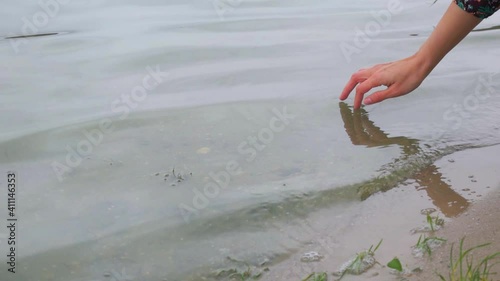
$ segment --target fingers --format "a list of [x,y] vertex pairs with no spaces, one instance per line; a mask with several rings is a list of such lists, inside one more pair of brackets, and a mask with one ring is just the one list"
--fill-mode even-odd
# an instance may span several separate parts
[[[354,100],[354,109],[359,109],[363,103],[363,99],[364,95],[372,89],[376,87],[384,85],[389,87],[394,83],[389,81],[385,81],[389,79],[388,78],[385,71],[379,72],[393,63],[382,64],[376,65],[367,69],[361,69],[352,75],[350,79],[344,88],[340,96],[340,100],[344,100],[348,98],[351,92],[356,88],[356,94]],[[371,98],[369,99],[365,99],[365,104],[369,104],[374,103]],[[375,96],[375,100],[380,101],[377,100],[378,96]]]
[[367,105],[378,103],[391,97],[396,96],[395,94],[395,92],[396,94],[394,85],[384,90],[376,92],[364,99],[364,104]]
[[356,109],[360,108],[363,100],[364,95],[368,92],[373,88],[380,86],[384,84],[379,78],[376,74],[374,74],[367,80],[359,84],[356,89],[356,94],[354,102],[354,108]]
[[375,68],[373,67],[374,68],[366,69],[361,69],[352,75],[350,79],[344,88],[340,96],[340,100],[345,100],[356,86],[359,83],[361,83],[370,77],[370,76],[373,72]]
[[347,99],[347,98],[352,91],[359,82],[353,76],[346,85],[343,90],[339,98],[343,101],[343,100]]

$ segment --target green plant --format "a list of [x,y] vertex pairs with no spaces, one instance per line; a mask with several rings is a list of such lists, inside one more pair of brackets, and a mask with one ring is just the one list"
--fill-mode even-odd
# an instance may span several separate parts
[[269,267],[262,268],[251,265],[244,261],[241,261],[234,258],[228,256],[226,258],[233,266],[229,268],[225,269],[218,270],[213,273],[217,280],[241,281],[254,280],[260,279],[265,272],[269,271]]
[[396,256],[395,258],[388,263],[387,266],[392,269],[399,271],[397,272],[402,272],[403,270],[402,265],[400,261]]
[[439,216],[432,217],[430,214],[427,214],[426,218],[427,222],[429,225],[432,232],[434,232],[436,229],[435,225],[436,226],[443,226],[444,224],[444,220],[440,218],[439,217]]
[[322,272],[320,273],[312,273],[304,279],[301,281],[327,281],[327,274],[326,272]]
[[236,279],[243,281],[247,280],[248,279],[252,276],[250,268],[247,268],[247,270],[242,272],[237,272],[231,275],[231,278]]
[[381,239],[374,249],[372,251],[373,246],[372,244],[368,251],[368,253],[372,254],[373,256],[377,250],[380,246],[382,244],[383,240]]
[[500,252],[489,255],[480,260],[475,265],[471,251],[491,245],[489,243],[480,245],[464,250],[463,243],[464,245],[465,238],[460,239],[459,254],[457,260],[453,260],[453,255],[454,245],[452,245],[450,252],[450,272],[447,279],[442,275],[438,275],[442,281],[490,281],[490,275],[497,274],[489,271],[493,268],[491,267],[498,263],[489,264],[500,256]]
[[434,223],[432,218],[429,213],[428,215],[427,213],[427,221],[430,226],[432,232],[434,232]]
[[437,237],[427,237],[423,235],[420,235],[418,240],[414,248],[428,254],[430,257],[432,254],[432,249],[431,244],[434,243],[438,244],[446,241],[445,239]]
[[336,275],[340,276],[338,280],[341,280],[347,272],[348,273],[358,275],[364,272],[373,266],[376,262],[374,257],[375,253],[380,246],[383,240],[381,240],[374,248],[372,244],[369,249],[365,251],[359,253],[352,259],[342,266],[338,273]]

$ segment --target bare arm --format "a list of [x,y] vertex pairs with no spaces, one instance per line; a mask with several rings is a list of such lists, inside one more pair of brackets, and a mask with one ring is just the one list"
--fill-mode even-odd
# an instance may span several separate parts
[[446,54],[450,51],[476,27],[482,20],[460,9],[455,3],[451,3],[446,12],[434,31],[428,39],[422,46],[416,55],[420,57],[425,67],[425,71],[426,75],[430,73],[435,66],[443,59]]
[[409,93],[417,88],[443,58],[450,51],[480,23],[481,19],[460,9],[455,3],[451,3],[448,9],[431,35],[427,40],[415,54],[402,60],[390,63],[377,65],[367,69],[363,69],[353,74],[351,78],[340,95],[340,100],[345,100],[355,87],[356,93],[354,103],[354,108],[360,108],[364,95],[373,88],[380,86],[387,86],[387,89],[376,92],[364,99],[364,105],[372,104],[380,102],[386,99],[401,96]]

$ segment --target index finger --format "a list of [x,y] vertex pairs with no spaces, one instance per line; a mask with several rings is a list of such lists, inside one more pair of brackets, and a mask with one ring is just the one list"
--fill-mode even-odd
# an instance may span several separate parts
[[340,96],[340,100],[345,100],[350,94],[353,91],[357,84],[361,83],[368,79],[372,74],[376,67],[372,67],[367,69],[363,68],[354,73],[350,78],[350,79],[344,88]]
[[379,78],[376,74],[374,75],[373,75],[368,79],[358,85],[356,89],[356,94],[354,104],[354,108],[360,108],[364,95],[372,89],[376,87],[381,86],[384,84]]
[[357,80],[353,74],[348,82],[344,88],[339,98],[341,99],[339,100],[343,100],[347,99],[347,98],[356,86],[360,81],[358,79]]

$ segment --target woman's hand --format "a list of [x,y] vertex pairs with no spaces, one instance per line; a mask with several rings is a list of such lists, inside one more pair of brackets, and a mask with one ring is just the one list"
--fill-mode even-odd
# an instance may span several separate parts
[[386,99],[401,96],[409,93],[418,87],[435,66],[442,60],[444,56],[458,44],[471,30],[481,22],[480,18],[466,12],[461,8],[452,2],[437,26],[427,40],[416,54],[408,58],[398,61],[374,66],[370,68],[360,70],[353,75],[345,87],[340,97],[344,101],[355,87],[356,93],[354,104],[355,109],[360,108],[364,95],[373,88],[380,86],[387,86],[387,89],[376,92],[364,99],[364,104],[370,104],[377,103]]
[[385,86],[388,88],[374,93],[364,99],[364,104],[367,105],[377,103],[389,98],[392,98],[408,94],[419,86],[428,74],[426,70],[425,63],[419,59],[418,54],[414,56],[395,62],[377,65],[367,69],[362,69],[352,75],[349,81],[342,92],[340,99],[345,100],[356,86],[356,93],[354,103],[354,108],[357,109],[362,105],[364,95],[373,88],[380,86]]

